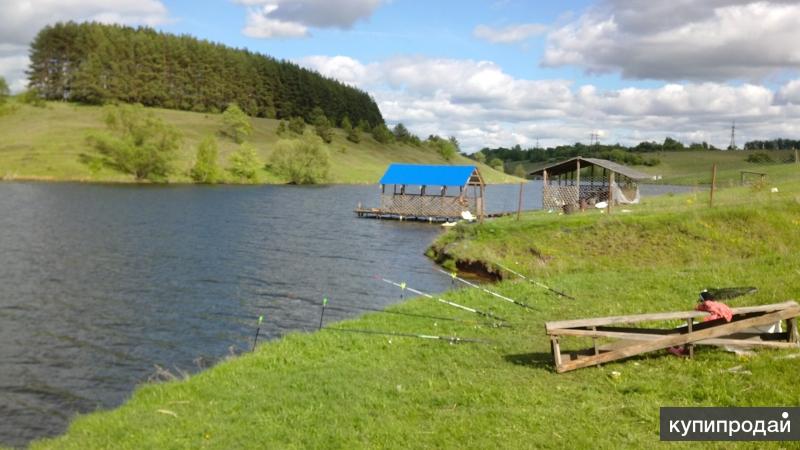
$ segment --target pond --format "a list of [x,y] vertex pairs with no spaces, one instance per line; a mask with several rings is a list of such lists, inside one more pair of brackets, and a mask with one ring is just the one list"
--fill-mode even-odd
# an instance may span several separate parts
[[[33,439],[62,433],[73,415],[121,405],[135,387],[155,374],[157,365],[174,372],[195,372],[230,354],[250,350],[258,316],[266,316],[260,335],[268,340],[292,331],[311,331],[317,328],[322,297],[331,299],[325,322],[357,316],[368,309],[381,308],[400,300],[398,290],[375,279],[377,275],[404,282],[423,291],[440,292],[450,288],[450,278],[440,273],[422,253],[442,229],[431,224],[359,219],[352,212],[357,203],[378,203],[377,186],[329,186],[307,187],[273,186],[149,186],[27,183],[0,183],[0,444],[19,446]],[[489,186],[486,211],[513,211],[517,206],[519,185]],[[541,206],[539,182],[525,185],[524,210]]]

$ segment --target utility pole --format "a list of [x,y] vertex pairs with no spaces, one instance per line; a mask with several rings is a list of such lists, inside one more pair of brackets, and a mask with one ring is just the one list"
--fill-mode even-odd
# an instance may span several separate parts
[[735,141],[735,119],[732,124],[731,131],[731,136],[730,143],[728,149],[729,150],[735,150],[737,149]]

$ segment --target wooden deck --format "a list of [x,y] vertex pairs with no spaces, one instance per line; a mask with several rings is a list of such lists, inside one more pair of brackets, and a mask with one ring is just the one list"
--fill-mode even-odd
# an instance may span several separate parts
[[[357,216],[361,218],[366,218],[386,220],[413,221],[417,221],[433,223],[437,223],[462,220],[461,216],[427,215],[405,214],[386,210],[382,210],[378,208],[356,208],[354,211]],[[483,216],[486,218],[494,218],[516,214],[516,212],[497,212],[495,213],[488,213]]]

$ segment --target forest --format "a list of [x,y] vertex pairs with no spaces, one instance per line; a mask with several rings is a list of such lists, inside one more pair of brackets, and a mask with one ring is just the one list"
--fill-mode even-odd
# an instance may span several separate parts
[[[526,161],[535,162],[544,162],[570,158],[578,156],[603,158],[623,164],[636,165],[657,166],[660,162],[659,157],[647,155],[659,152],[689,151],[704,150],[712,151],[720,149],[705,142],[686,145],[668,136],[663,142],[644,141],[634,146],[626,146],[619,144],[612,144],[608,145],[598,144],[588,145],[580,143],[544,148],[532,148],[524,149],[519,145],[511,147],[485,148],[470,156],[474,159],[486,161],[491,165],[491,161],[496,159],[505,163]],[[767,141],[749,141],[744,146],[744,150],[786,150],[800,148],[800,141],[788,139],[775,139]]]
[[29,87],[47,100],[62,100],[92,104],[101,104],[118,101],[156,107],[203,112],[220,112],[234,102],[250,116],[284,119],[299,117],[312,122],[315,107],[321,108],[327,118],[338,126],[346,117],[354,124],[365,123],[372,127],[384,124],[383,118],[375,102],[369,94],[292,63],[242,49],[236,49],[185,35],[177,36],[145,27],[66,22],[47,26],[38,33],[30,47]]

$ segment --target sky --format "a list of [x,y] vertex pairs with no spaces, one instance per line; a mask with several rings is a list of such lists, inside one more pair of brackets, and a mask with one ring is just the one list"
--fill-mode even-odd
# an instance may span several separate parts
[[589,141],[592,133],[599,134],[601,143],[635,144],[644,140],[662,141],[668,136],[686,143],[705,141],[726,148],[734,120],[737,145],[753,139],[800,138],[800,1],[700,0],[592,0],[534,1],[498,0],[427,1],[409,0],[226,0],[198,2],[185,0],[0,0],[0,72],[15,92],[25,89],[28,43],[45,24],[68,20],[145,25],[167,32],[190,35],[292,61],[371,93],[390,127],[401,122],[423,139],[431,134],[456,137],[466,153],[497,146],[540,147]]

